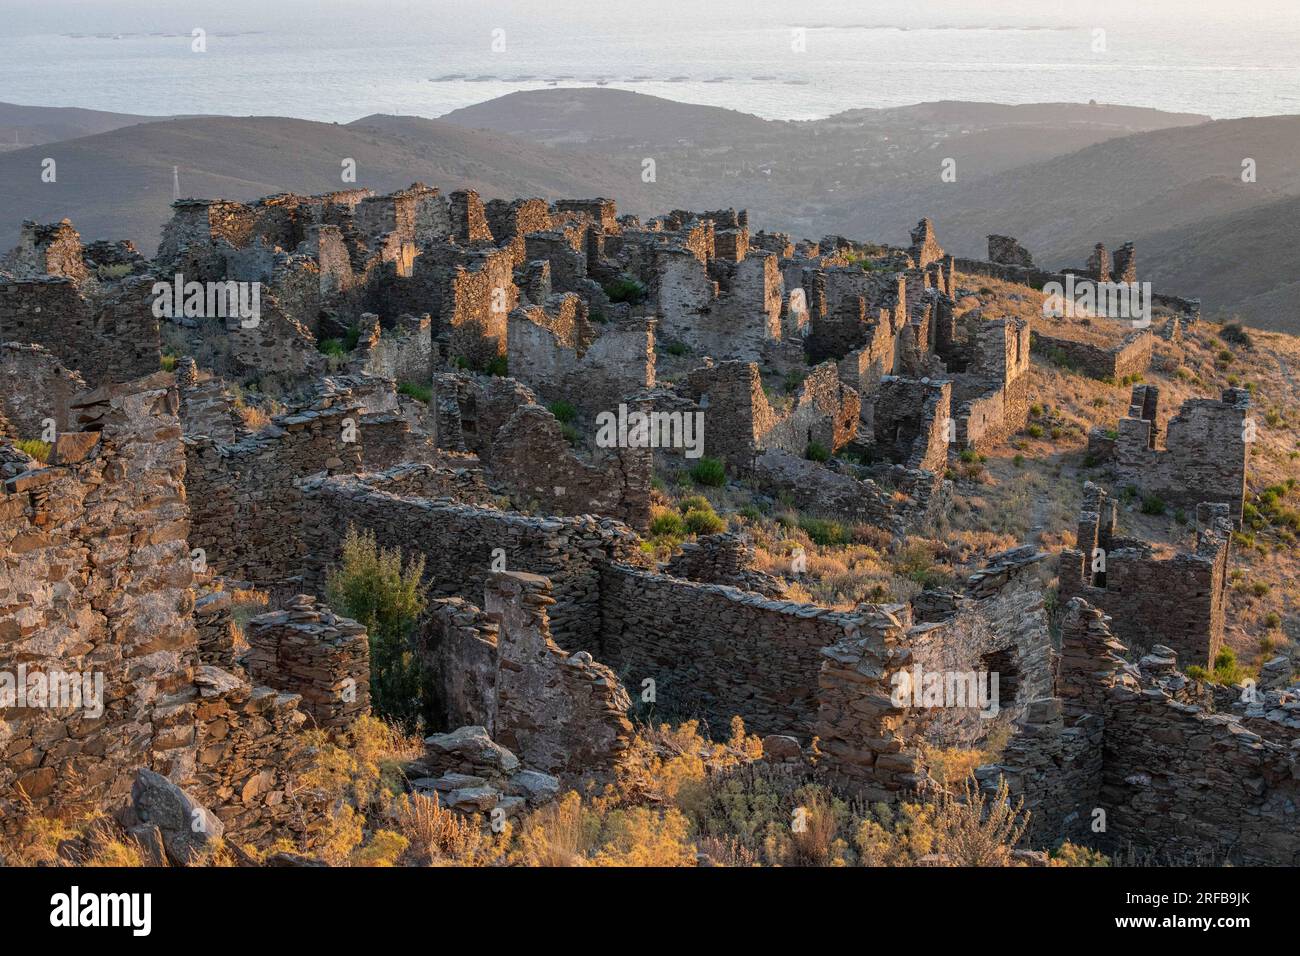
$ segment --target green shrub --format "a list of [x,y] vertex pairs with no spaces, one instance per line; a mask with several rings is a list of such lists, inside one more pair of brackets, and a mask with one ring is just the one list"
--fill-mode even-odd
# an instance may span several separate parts
[[160,368],[164,371],[174,371],[177,362],[177,358],[175,355],[163,354],[160,358]]
[[724,463],[717,459],[705,457],[700,459],[691,469],[689,473],[692,480],[698,485],[710,487],[722,487],[726,482],[726,475]]
[[403,382],[398,385],[397,392],[427,404],[432,400],[432,387],[408,382]]
[[1273,630],[1280,628],[1281,622],[1281,616],[1276,612],[1270,612],[1265,615],[1264,622],[1265,625],[1268,629]]
[[811,441],[806,445],[805,456],[808,460],[816,462],[825,462],[829,460],[831,456],[829,450],[823,445],[815,441]]
[[573,425],[569,423],[561,423],[560,428],[561,434],[571,445],[576,446],[580,443],[581,437],[577,428]]
[[678,504],[679,510],[683,513],[692,510],[714,510],[711,503],[704,495],[691,495],[681,500]]
[[620,277],[603,286],[604,291],[610,301],[615,303],[626,302],[632,304],[637,304],[644,300],[648,292],[644,284],[629,277]]
[[680,342],[669,342],[664,345],[664,351],[673,356],[682,356],[687,354],[689,350],[687,346]]
[[380,549],[371,530],[359,533],[350,526],[343,541],[342,564],[328,574],[326,590],[331,607],[338,613],[352,618],[366,626],[370,640],[371,708],[377,716],[412,731],[435,721],[428,678],[412,648],[410,637],[427,604],[426,588],[422,583],[425,565],[423,554],[414,557],[403,566],[400,549]]
[[850,531],[840,522],[828,519],[809,517],[799,517],[798,525],[814,543],[824,546],[834,546],[847,544],[851,539]]
[[498,377],[507,377],[509,373],[507,356],[502,355],[497,355],[486,364],[484,370],[487,374]]
[[1222,339],[1235,345],[1239,345],[1250,349],[1253,345],[1252,339],[1240,323],[1232,323],[1224,326],[1221,331],[1221,335]]
[[564,400],[559,400],[547,406],[551,412],[559,422],[564,423],[572,422],[577,417],[577,408],[571,403]]
[[319,342],[317,347],[320,352],[326,355],[339,358],[346,356],[347,352],[341,339],[335,338],[328,338]]
[[682,516],[678,513],[673,511],[666,511],[652,518],[649,531],[653,537],[680,537],[684,535],[686,526]]
[[1044,435],[1044,430],[1042,426],[1033,422],[1026,429],[1026,433],[1031,437],[1036,438],[1040,438]]
[[702,535],[715,534],[726,530],[726,521],[712,510],[693,509],[686,512],[684,519],[686,529],[693,534]]
[[1153,515],[1161,515],[1165,513],[1166,507],[1165,503],[1162,499],[1155,495],[1148,495],[1143,498],[1140,509],[1142,514]]

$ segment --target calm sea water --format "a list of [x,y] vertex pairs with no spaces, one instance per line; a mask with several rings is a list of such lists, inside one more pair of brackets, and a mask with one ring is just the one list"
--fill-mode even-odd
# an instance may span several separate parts
[[[849,108],[892,106],[942,99],[1025,102],[1092,100],[1230,117],[1300,112],[1300,0],[1075,0],[891,0],[794,3],[789,0],[352,0],[228,0],[178,3],[161,0],[0,0],[0,101],[152,114],[200,113],[273,114],[345,122],[376,111],[433,116],[516,90],[601,83],[682,101],[729,107],[771,118],[815,118]],[[191,52],[193,29],[206,30],[207,52]]]

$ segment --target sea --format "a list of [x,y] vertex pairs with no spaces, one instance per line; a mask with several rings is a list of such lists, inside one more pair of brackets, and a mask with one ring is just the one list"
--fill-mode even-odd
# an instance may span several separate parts
[[849,109],[952,100],[1010,103],[1096,101],[1227,118],[1300,112],[1300,0],[838,0],[293,0],[40,0],[0,0],[0,102],[145,114],[283,115],[342,123],[377,112],[433,117],[518,90],[598,85],[739,110],[772,119],[815,119]]

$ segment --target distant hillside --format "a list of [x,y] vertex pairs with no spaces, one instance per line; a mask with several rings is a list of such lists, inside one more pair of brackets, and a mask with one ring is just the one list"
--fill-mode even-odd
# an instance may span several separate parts
[[[589,196],[601,192],[621,198],[626,208],[635,209],[640,169],[629,164],[623,170],[599,157],[580,163],[536,144],[493,133],[478,132],[421,118],[369,117],[346,126],[275,117],[208,117],[141,124],[65,142],[0,154],[0,247],[7,249],[16,241],[22,219],[71,219],[88,241],[98,238],[130,238],[146,253],[155,249],[162,225],[169,217],[173,191],[173,166],[179,166],[182,195],[250,199],[280,191],[319,192],[342,188],[341,162],[346,157],[357,160],[357,185],[387,192],[419,180],[444,189],[475,188],[486,198],[536,195],[548,198]],[[40,182],[41,160],[48,155],[57,161],[57,183]]]
[[1256,327],[1300,334],[1300,195],[1144,236],[1139,247],[1139,263],[1143,271],[1157,286],[1180,290],[1203,299],[1206,313],[1226,318],[1236,313]]
[[792,124],[767,120],[742,112],[716,107],[687,104],[629,91],[599,88],[569,88],[518,92],[448,113],[439,119],[469,128],[500,131],[552,144],[674,144],[680,141],[728,143]]
[[[952,146],[959,170],[956,183],[932,182],[865,199],[845,214],[842,231],[852,235],[869,228],[896,242],[915,221],[917,209],[931,210],[946,248],[960,254],[982,256],[990,231],[1014,235],[1046,266],[1082,265],[1096,241],[1113,247],[1128,239],[1137,241],[1139,271],[1175,291],[1202,295],[1209,310],[1242,311],[1250,322],[1295,331],[1300,325],[1278,325],[1274,318],[1246,305],[1246,299],[1264,296],[1277,284],[1293,281],[1296,272],[1285,268],[1294,234],[1294,218],[1269,214],[1265,208],[1295,209],[1284,201],[1300,195],[1300,115],[1211,122],[1117,138],[1055,158],[987,176],[963,177],[969,165],[959,145]],[[1256,160],[1257,182],[1242,183],[1242,159]],[[1244,255],[1242,242],[1260,251],[1255,255]]]
[[[792,122],[770,121],[732,110],[682,104],[642,94],[598,88],[520,92],[447,114],[443,120],[473,128],[508,130],[511,135],[565,148],[577,156],[650,157],[656,161],[660,181],[696,197],[695,204],[747,206],[754,222],[814,237],[830,232],[899,240],[923,213],[946,223],[948,201],[972,184],[1004,173],[1013,187],[1020,168],[1070,156],[1088,148],[1101,149],[1130,135],[1204,127],[1210,118],[1134,107],[1067,103],[1016,105],[946,101],[883,109],[851,109],[821,120]],[[958,161],[958,185],[940,183],[941,163],[948,157]]]
[[0,152],[97,134],[144,122],[151,122],[163,118],[73,108],[37,107],[0,103]]

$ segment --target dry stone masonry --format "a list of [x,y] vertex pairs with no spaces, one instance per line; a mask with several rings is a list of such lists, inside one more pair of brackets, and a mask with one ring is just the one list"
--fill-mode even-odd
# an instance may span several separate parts
[[[1029,420],[1031,351],[1098,378],[1122,380],[1148,369],[1155,332],[957,311],[958,273],[1039,286],[1058,279],[1135,281],[1135,249],[1097,247],[1086,268],[1047,273],[1013,237],[989,235],[988,261],[954,260],[923,218],[904,247],[751,230],[745,209],[677,210],[641,221],[605,198],[499,200],[417,184],[384,196],[361,188],[314,196],[178,200],[152,261],[125,241],[83,242],[70,223],[28,224],[0,268],[0,670],[75,675],[78,698],[0,706],[0,830],[12,836],[29,814],[57,815],[75,800],[114,814],[157,863],[192,864],[212,839],[311,852],[341,810],[307,782],[324,741],[339,742],[371,711],[370,638],[363,626],[320,600],[354,530],[423,565],[428,604],[408,639],[419,670],[425,753],[405,766],[405,788],[478,821],[516,816],[620,769],[634,744],[633,705],[725,735],[735,715],[764,739],[764,760],[874,802],[926,798],[940,786],[934,752],[1010,743],[979,777],[990,788],[1003,778],[1034,812],[1031,841],[1213,854],[1240,863],[1296,863],[1294,749],[1300,698],[1285,657],[1264,665],[1261,698],[1245,701],[1186,678],[1177,666],[1209,663],[1223,644],[1231,531],[1242,512],[1251,421],[1246,391],[1192,401],[1162,424],[1156,387],[1140,384],[1114,438],[1091,435],[1089,454],[1110,469],[1112,484],[1196,513],[1196,548],[1180,553],[1118,536],[1116,504],[1100,486],[1086,485],[1076,544],[1057,564],[1064,623],[1053,644],[1046,554],[1029,545],[994,554],[962,584],[926,587],[905,603],[829,606],[787,599],[797,590],[759,565],[753,543],[736,529],[695,537],[667,557],[646,540],[667,489],[699,464],[733,490],[860,526],[898,548],[919,531],[939,536],[952,504],[951,455],[995,450]],[[157,282],[258,294],[256,315],[158,308]],[[942,708],[909,689],[926,674],[969,675],[972,698]],[[665,424],[651,443],[600,428],[633,412]],[[1156,295],[1174,330],[1195,319],[1196,303]],[[239,612],[237,594],[256,588],[267,605],[257,615]],[[211,822],[200,839],[177,823],[195,811]],[[1102,837],[1089,825],[1099,807],[1111,822]]]

